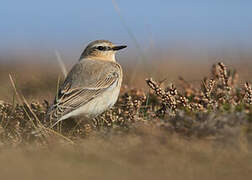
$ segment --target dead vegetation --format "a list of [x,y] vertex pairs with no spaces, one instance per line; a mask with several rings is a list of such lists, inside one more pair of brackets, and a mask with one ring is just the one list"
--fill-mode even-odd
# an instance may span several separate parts
[[213,64],[210,77],[203,78],[200,88],[195,87],[181,77],[180,78],[181,87],[179,91],[173,83],[163,88],[163,84],[156,81],[151,78],[145,80],[150,89],[148,93],[138,89],[129,89],[122,93],[116,105],[112,108],[93,120],[93,123],[88,123],[81,121],[81,118],[76,120],[67,120],[61,123],[53,130],[48,129],[43,126],[47,123],[44,117],[48,106],[46,101],[42,103],[34,102],[28,104],[24,97],[17,92],[13,79],[11,79],[16,95],[17,102],[9,103],[0,101],[0,141],[2,144],[14,146],[30,143],[47,144],[54,136],[72,143],[76,140],[88,137],[99,132],[112,132],[125,133],[134,131],[138,126],[146,126],[157,127],[162,131],[169,133],[177,133],[186,137],[212,137],[216,138],[226,136],[230,133],[230,129],[235,129],[235,133],[250,134],[251,129],[252,101],[252,89],[250,83],[246,82],[243,86],[239,86],[238,81],[238,75],[236,71],[228,69],[223,63]]
[[123,87],[121,94],[115,106],[90,122],[85,121],[81,118],[69,119],[58,124],[52,130],[44,127],[49,123],[44,119],[49,104],[46,100],[38,102],[30,101],[28,103],[22,90],[15,79],[10,76],[11,83],[14,95],[11,103],[0,101],[0,169],[1,179],[67,179],[71,178],[80,179],[86,178],[95,179],[226,179],[251,179],[252,135],[252,90],[250,82],[240,83],[237,72],[230,69],[221,62],[212,66],[209,77],[202,78],[201,84],[194,84],[179,76],[179,83],[170,84],[166,81],[158,81],[151,78],[146,79],[146,83],[149,88],[145,91],[135,88]]

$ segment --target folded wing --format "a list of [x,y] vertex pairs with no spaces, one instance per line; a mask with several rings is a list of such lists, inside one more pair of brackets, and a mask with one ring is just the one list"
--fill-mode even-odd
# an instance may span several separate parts
[[96,97],[103,93],[107,89],[117,85],[120,75],[121,70],[119,65],[115,63],[101,62],[86,60],[88,61],[80,62],[75,65],[69,73],[66,79],[60,88],[56,97],[54,103],[49,110],[47,114],[53,123],[58,121],[65,115],[75,110],[84,105]]

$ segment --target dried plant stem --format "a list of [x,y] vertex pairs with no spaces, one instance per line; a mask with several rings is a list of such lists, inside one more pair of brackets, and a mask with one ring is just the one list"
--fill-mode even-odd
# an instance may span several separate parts
[[35,129],[35,131],[40,131],[41,129],[44,130],[48,131],[60,137],[61,137],[66,140],[72,144],[74,144],[74,142],[68,138],[59,133],[58,133],[55,131],[49,128],[46,128],[40,121],[36,115],[33,111],[28,103],[24,97],[23,95],[21,99],[21,96],[17,91],[14,81],[11,75],[9,73],[9,77],[13,88],[21,104],[24,104],[21,102],[25,102],[24,103],[28,108],[30,112],[36,120],[37,122],[40,126],[41,127],[37,127],[34,123],[32,119],[30,117],[28,113],[25,109],[24,107],[24,110],[28,116],[29,119],[33,125]]

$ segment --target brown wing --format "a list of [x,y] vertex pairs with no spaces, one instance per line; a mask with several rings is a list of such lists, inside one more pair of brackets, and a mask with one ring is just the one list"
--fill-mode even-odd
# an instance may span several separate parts
[[[60,89],[51,108],[49,109],[48,114],[53,121],[58,121],[61,117],[82,106],[105,91],[106,89],[110,88],[118,83],[119,78],[121,70],[119,64],[113,63],[112,66],[106,62],[95,62],[88,60],[84,62],[76,64],[70,72],[67,77]],[[92,71],[89,70],[92,69]]]

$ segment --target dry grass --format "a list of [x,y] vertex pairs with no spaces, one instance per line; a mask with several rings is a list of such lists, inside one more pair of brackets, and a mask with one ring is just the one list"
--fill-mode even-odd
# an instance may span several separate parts
[[236,71],[228,68],[222,63],[213,64],[209,77],[204,77],[198,85],[193,84],[180,77],[177,87],[173,84],[167,84],[163,81],[157,81],[152,78],[146,79],[146,83],[149,87],[148,91],[144,91],[138,88],[129,88],[124,86],[117,104],[111,109],[102,114],[91,123],[75,119],[65,120],[52,130],[43,128],[43,124],[49,124],[44,118],[48,105],[47,101],[27,103],[23,95],[30,94],[23,88],[30,88],[24,86],[20,89],[14,78],[12,85],[15,89],[12,103],[0,101],[0,174],[3,179],[46,179],[67,179],[71,178],[114,179],[197,179],[251,179],[252,161],[252,135],[251,131],[252,115],[252,90],[250,82],[246,82],[241,85]]
[[147,129],[139,129],[136,134],[120,135],[108,135],[104,136],[100,135],[95,137],[79,141],[78,145],[70,146],[58,142],[44,149],[40,147],[26,147],[11,149],[2,149],[0,157],[0,168],[1,178],[6,179],[68,179],[72,178],[77,179],[187,179],[191,180],[204,179],[251,179],[252,154],[242,149],[237,149],[231,146],[222,147],[213,143],[209,140],[200,140],[192,139],[188,141],[175,136],[168,136],[159,132],[157,129]]

